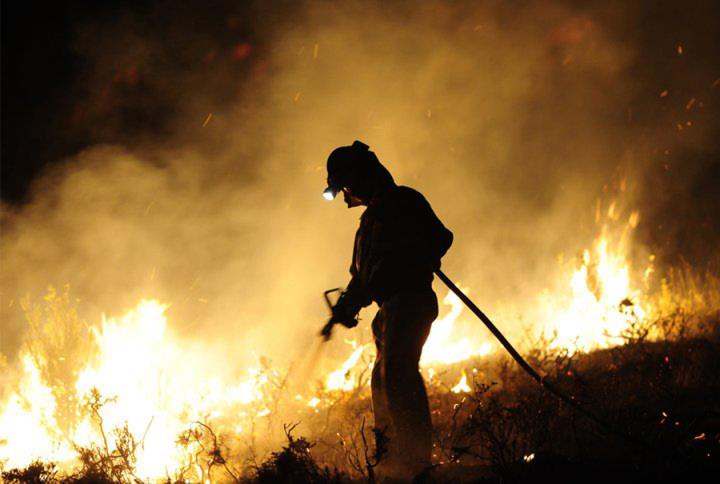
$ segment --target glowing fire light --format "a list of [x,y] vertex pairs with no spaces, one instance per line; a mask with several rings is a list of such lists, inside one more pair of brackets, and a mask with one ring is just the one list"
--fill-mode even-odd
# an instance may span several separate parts
[[355,382],[349,373],[357,364],[364,350],[364,346],[352,341],[351,343],[355,349],[346,361],[342,365],[339,369],[333,372],[327,377],[326,384],[326,388],[329,390],[336,390],[351,391],[355,386]]
[[[646,318],[646,312],[641,305],[641,294],[631,286],[630,267],[626,257],[629,231],[637,225],[638,216],[635,211],[630,217],[627,225],[619,237],[612,238],[607,227],[603,228],[602,234],[594,243],[592,249],[583,251],[580,267],[573,273],[569,283],[572,298],[564,305],[557,305],[558,297],[545,298],[548,306],[547,325],[544,333],[553,340],[552,346],[579,351],[587,351],[598,348],[606,348],[623,342],[620,334],[634,322]],[[645,269],[646,276],[652,273],[652,269]],[[610,212],[615,206],[611,205]]]
[[[98,350],[87,357],[81,368],[74,369],[74,387],[64,391],[73,392],[79,401],[94,393],[102,396],[102,425],[105,432],[124,426],[143,443],[137,449],[137,475],[143,478],[156,478],[171,475],[179,469],[198,468],[196,476],[184,475],[191,480],[206,481],[208,473],[191,461],[192,448],[177,446],[178,436],[196,422],[206,419],[233,418],[228,427],[237,433],[253,428],[252,420],[258,418],[282,418],[282,414],[272,402],[271,370],[251,368],[238,380],[228,382],[205,364],[206,353],[189,351],[172,333],[165,315],[166,306],[156,301],[146,300],[120,318],[105,319],[91,331]],[[650,309],[632,284],[630,266],[627,258],[629,233],[638,224],[639,214],[632,213],[621,231],[613,232],[606,226],[590,248],[583,252],[579,265],[569,276],[560,292],[544,294],[545,326],[540,329],[551,338],[553,347],[583,351],[622,343],[621,333],[633,323],[644,318]],[[0,405],[0,460],[7,467],[24,467],[38,458],[70,467],[77,457],[75,445],[104,445],[96,414],[78,415],[62,422],[58,392],[41,372],[43,355],[24,353],[20,357],[21,366],[12,390]],[[431,381],[443,375],[433,366],[454,364],[490,354],[499,346],[480,330],[481,322],[463,320],[463,304],[453,293],[449,292],[442,301],[450,307],[447,314],[435,321],[423,351],[421,365]],[[299,393],[289,400],[310,412],[319,412],[336,392],[353,392],[359,385],[359,372],[355,370],[369,345],[350,340],[351,354],[324,379],[324,391],[309,399]],[[472,392],[464,369],[460,378],[450,391],[457,394]],[[607,214],[616,221],[620,212],[611,204]],[[654,271],[651,266],[642,271],[646,279]],[[108,442],[111,452],[115,443]]]
[[[95,358],[91,358],[78,374],[74,390],[78,396],[86,398],[94,392],[102,396],[102,430],[106,432],[126,425],[131,434],[143,441],[136,451],[138,475],[146,478],[162,476],[179,469],[187,456],[176,444],[178,436],[191,422],[219,415],[232,405],[247,405],[264,399],[262,389],[268,377],[251,368],[248,379],[235,386],[229,385],[216,378],[208,378],[183,349],[167,333],[166,306],[154,301],[143,301],[120,319],[103,319],[101,327],[92,329],[98,350]],[[56,400],[50,386],[40,378],[40,371],[29,353],[22,356],[24,370],[19,387],[0,408],[0,460],[10,467],[24,467],[39,457],[65,465],[77,457],[72,445],[105,445],[96,417],[91,414],[84,417],[64,433],[56,419]],[[269,409],[262,409],[255,415],[261,417],[269,414]],[[114,442],[108,438],[108,450],[114,451]]]
[[421,366],[427,366],[433,363],[451,364],[466,360],[472,357],[485,356],[492,351],[492,344],[488,342],[482,342],[468,336],[459,336],[454,325],[463,311],[463,302],[453,293],[449,290],[442,303],[452,306],[450,312],[433,323],[429,337],[424,346],[420,362]]
[[451,388],[452,393],[468,393],[472,391],[467,381],[467,375],[463,369],[462,374],[460,379],[456,385]]
[[39,370],[30,356],[26,354],[22,358],[23,373],[21,379],[20,390],[10,396],[0,414],[0,444],[5,440],[5,445],[0,445],[0,461],[6,461],[10,467],[25,466],[38,457],[60,461],[72,458],[74,454],[71,447],[67,442],[59,441],[53,430],[57,428],[55,416],[56,401],[50,389],[41,380]]

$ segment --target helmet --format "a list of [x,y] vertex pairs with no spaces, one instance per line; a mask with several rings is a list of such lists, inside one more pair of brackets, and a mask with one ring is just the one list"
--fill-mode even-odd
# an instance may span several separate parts
[[337,147],[330,155],[327,162],[327,170],[328,174],[327,181],[328,185],[323,194],[328,200],[332,200],[344,188],[349,188],[356,195],[367,200],[373,194],[375,190],[381,187],[394,184],[392,177],[385,167],[381,164],[374,153],[370,151],[368,145],[356,140],[352,145]]

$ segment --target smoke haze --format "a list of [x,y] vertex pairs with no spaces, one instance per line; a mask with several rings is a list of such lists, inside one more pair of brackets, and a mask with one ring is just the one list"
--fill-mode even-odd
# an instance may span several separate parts
[[[168,315],[176,333],[215,346],[221,356],[242,366],[260,353],[285,363],[301,355],[327,317],[321,291],[347,282],[353,237],[361,211],[324,201],[325,159],[332,149],[358,139],[367,142],[399,183],[422,191],[456,239],[443,264],[490,312],[506,304],[525,314],[541,290],[557,285],[558,257],[572,258],[596,236],[595,205],[618,197],[625,217],[639,209],[637,253],[656,252],[670,264],[681,256],[699,264],[716,255],[718,199],[712,180],[718,180],[718,45],[717,6],[705,1],[678,11],[681,2],[483,2],[357,2],[253,3],[239,8],[232,2],[182,4],[163,2],[121,15],[86,15],[72,26],[72,47],[82,62],[81,74],[69,94],[75,102],[64,132],[91,140],[79,153],[42,171],[24,204],[2,205],[1,351],[12,359],[26,329],[18,299],[27,294],[37,301],[50,285],[69,284],[84,318],[96,323],[101,313],[120,314],[147,297],[170,304]],[[699,240],[679,242],[679,235],[700,229]]]

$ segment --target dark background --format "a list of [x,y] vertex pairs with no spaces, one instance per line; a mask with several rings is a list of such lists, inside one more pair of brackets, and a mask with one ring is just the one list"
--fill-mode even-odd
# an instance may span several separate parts
[[[30,200],[32,182],[44,168],[97,143],[143,144],[143,140],[172,143],[184,90],[196,81],[184,77],[184,68],[200,48],[232,59],[222,67],[255,78],[273,67],[264,63],[263,53],[275,30],[286,28],[303,9],[303,2],[169,2],[165,1],[51,2],[2,2],[2,202],[18,206]],[[718,112],[720,81],[720,1],[631,1],[628,8],[641,20],[628,29],[621,18],[599,17],[618,35],[639,46],[640,51],[630,72],[638,89],[629,114],[637,124],[660,117],[699,124],[710,134],[702,143],[694,141],[692,131],[669,123],[661,133],[646,133],[648,138],[667,137],[676,149],[651,153],[650,168],[642,170],[646,194],[645,223],[640,227],[650,245],[661,248],[666,258],[701,263],[716,258],[720,234],[720,127]],[[76,47],[80,36],[88,43],[87,25],[112,23],[117,19],[138,33],[138,38],[149,39],[165,54],[159,66],[143,70],[120,58],[110,71],[98,71],[98,61]],[[213,104],[221,105],[244,92],[220,85],[207,87]],[[562,2],[601,11],[605,2]],[[521,0],[502,7],[511,23],[514,9],[523,9]],[[687,101],[694,97],[703,101],[703,109],[686,110]],[[172,86],[146,80],[174,78],[163,74],[177,71]],[[670,90],[671,96],[659,99],[659,92]],[[674,55],[681,44],[684,55]]]
[[[199,48],[198,44],[210,37],[213,41],[209,49],[220,54],[235,53],[237,62],[230,63],[235,70],[243,72],[257,59],[258,41],[254,32],[266,23],[282,19],[293,10],[283,2],[275,2],[270,9],[256,2],[223,2],[112,1],[104,2],[33,2],[11,1],[2,4],[2,201],[16,204],[26,202],[31,182],[45,166],[68,157],[91,145],[99,143],[138,143],[145,139],[161,139],[168,134],[168,125],[183,99],[177,93],[187,81],[179,75],[175,86],[158,87],[155,77],[162,72],[141,72],[130,60],[99,59],[78,47],[79,43],[92,43],[92,34],[103,35],[102,26],[117,23],[160,46],[165,55],[164,64],[156,68],[182,71]],[[218,86],[217,101],[222,102],[229,91]],[[123,45],[117,45],[107,55],[112,58]],[[100,25],[95,32],[87,31],[87,25]],[[186,40],[178,45],[174,39],[180,36]]]

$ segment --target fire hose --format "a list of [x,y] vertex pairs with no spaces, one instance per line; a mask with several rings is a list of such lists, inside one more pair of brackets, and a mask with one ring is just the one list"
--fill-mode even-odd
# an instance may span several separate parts
[[[465,306],[473,312],[484,324],[510,355],[526,373],[542,387],[551,393],[561,401],[595,423],[601,428],[629,443],[636,445],[663,459],[670,457],[663,452],[646,442],[636,438],[616,428],[582,406],[572,397],[568,396],[542,376],[525,360],[484,312],[446,275],[439,269],[434,272],[442,282],[463,302]],[[333,305],[328,294],[339,291],[339,287],[325,291],[324,296],[326,303],[332,312]],[[332,328],[332,323],[327,324],[322,334],[326,342],[330,336],[329,330],[325,333],[325,329]]]
[[559,399],[607,431],[628,442],[639,446],[656,455],[666,458],[664,454],[648,443],[619,430],[582,406],[572,397],[568,397],[554,385],[538,374],[536,370],[524,359],[495,325],[453,281],[439,269],[434,272],[442,282],[478,317],[512,357],[531,378]]
[[568,397],[557,388],[542,377],[536,371],[517,351],[494,324],[474,303],[462,290],[455,285],[453,281],[446,276],[440,269],[434,272],[442,282],[479,318],[512,357],[530,377],[558,398],[601,426],[605,428],[606,424],[596,416],[579,405],[572,397]]

